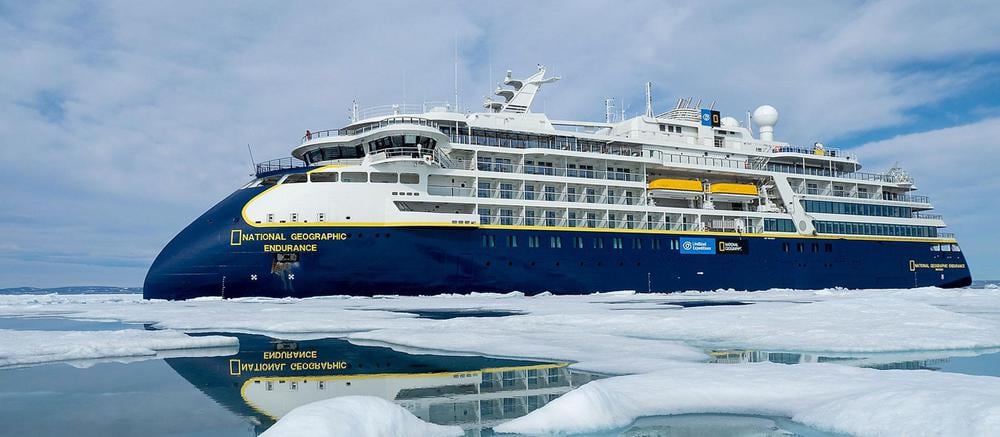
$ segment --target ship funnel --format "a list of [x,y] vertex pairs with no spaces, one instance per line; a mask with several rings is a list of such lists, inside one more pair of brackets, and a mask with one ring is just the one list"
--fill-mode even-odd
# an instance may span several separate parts
[[761,141],[773,141],[774,139],[773,135],[774,127],[778,120],[778,111],[773,107],[769,105],[761,105],[753,111],[752,118],[753,122],[759,126],[759,136]]

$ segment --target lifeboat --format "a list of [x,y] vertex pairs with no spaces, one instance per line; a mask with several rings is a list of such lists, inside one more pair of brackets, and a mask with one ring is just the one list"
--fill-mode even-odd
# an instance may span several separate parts
[[703,194],[704,190],[702,184],[699,180],[661,178],[653,180],[648,183],[648,187],[650,195],[656,198],[687,199],[695,198]]
[[757,187],[752,184],[726,183],[714,183],[710,185],[709,190],[714,200],[728,201],[745,202],[757,198],[759,193]]

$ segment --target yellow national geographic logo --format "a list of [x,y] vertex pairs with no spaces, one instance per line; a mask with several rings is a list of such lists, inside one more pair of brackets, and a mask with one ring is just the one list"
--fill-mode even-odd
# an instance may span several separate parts
[[231,238],[230,245],[233,246],[238,246],[242,244],[242,230],[237,229],[235,230],[231,230]]

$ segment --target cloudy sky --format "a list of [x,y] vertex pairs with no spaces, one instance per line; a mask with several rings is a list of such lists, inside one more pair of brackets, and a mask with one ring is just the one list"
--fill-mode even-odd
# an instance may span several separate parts
[[564,79],[542,91],[535,106],[557,119],[603,120],[605,96],[623,98],[631,115],[643,110],[643,83],[653,80],[656,110],[667,110],[680,96],[716,100],[723,113],[738,116],[762,103],[772,104],[782,113],[775,137],[803,145],[819,140],[830,146],[856,150],[868,170],[881,170],[898,162],[909,170],[960,239],[976,278],[1000,278],[1000,235],[997,231],[1000,149],[1000,1],[950,3],[909,1],[557,2],[270,2],[0,1],[0,169],[8,181],[0,197],[0,287],[93,284],[139,286],[155,254],[178,230],[249,178],[248,143],[259,160],[286,156],[303,131],[342,127],[353,98],[363,106],[453,99],[455,41],[459,47],[460,98],[464,105],[478,105],[508,68],[525,75],[539,62]]

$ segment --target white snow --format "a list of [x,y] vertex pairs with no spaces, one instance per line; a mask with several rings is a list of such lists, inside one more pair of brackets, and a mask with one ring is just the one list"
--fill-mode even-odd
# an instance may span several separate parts
[[[623,376],[584,386],[531,415],[502,426],[504,430],[558,431],[601,429],[623,425],[641,415],[710,412],[766,414],[788,417],[821,428],[863,435],[984,434],[998,428],[1000,378],[967,376],[920,371],[876,371],[840,365],[728,365],[707,363],[706,349],[733,349],[860,354],[866,359],[852,361],[856,365],[888,359],[888,354],[943,357],[978,353],[987,348],[1000,348],[1000,295],[995,290],[973,289],[946,290],[928,288],[911,290],[797,290],[690,292],[665,295],[623,292],[578,296],[525,296],[520,293],[361,298],[344,296],[303,299],[202,299],[187,302],[143,301],[138,296],[104,295],[0,296],[0,316],[42,316],[152,323],[159,328],[187,332],[251,332],[292,339],[339,337],[359,343],[387,344],[398,349],[567,361],[578,369]],[[417,310],[467,310],[512,312],[516,315],[438,320],[417,317]],[[85,355],[88,347],[114,349],[115,342],[94,340],[82,347],[55,352],[54,356]],[[682,308],[676,304],[688,301],[747,301],[750,305]],[[44,333],[38,342],[76,343]],[[144,343],[124,343],[149,353],[155,349]],[[0,359],[10,359],[0,347]],[[304,421],[321,419],[306,414]]]
[[134,329],[112,331],[44,331],[0,330],[0,368],[60,361],[97,360],[115,358],[154,357],[161,351],[170,351],[171,356],[178,356],[177,350],[193,349],[192,354],[201,356],[201,351],[227,347],[230,353],[236,352],[234,347],[238,345],[238,341],[235,337],[215,336],[191,336],[175,331],[151,331]]
[[[703,348],[734,348],[796,351],[857,352],[900,352],[920,350],[952,350],[1000,347],[1000,296],[989,290],[916,290],[847,290],[738,292],[728,291],[656,295],[623,293],[577,296],[524,296],[519,293],[368,298],[334,297],[303,299],[206,299],[185,302],[143,301],[135,296],[0,296],[0,316],[57,316],[83,319],[154,323],[156,327],[191,332],[221,331],[263,333],[288,338],[342,337],[354,340],[430,350],[570,361],[579,369],[620,374],[651,371],[674,361],[706,361]],[[462,318],[446,320],[423,319],[406,312],[419,309],[454,310],[466,309],[511,311],[521,314],[504,317]],[[753,305],[680,308],[669,304],[684,300],[743,301]]]
[[380,398],[365,396],[346,396],[319,401],[301,406],[288,413],[261,435],[261,437],[316,437],[365,436],[394,437],[411,436],[415,437],[462,436],[464,431],[459,427],[435,425],[423,421],[396,404]]
[[755,414],[786,417],[819,429],[861,436],[976,436],[994,435],[1000,427],[1000,378],[922,371],[889,371],[824,364],[787,365],[768,363],[737,365],[676,364],[655,373],[615,377],[592,382],[558,398],[532,413],[495,427],[495,431],[507,433],[540,434],[602,431],[624,426],[641,416],[699,413]]

